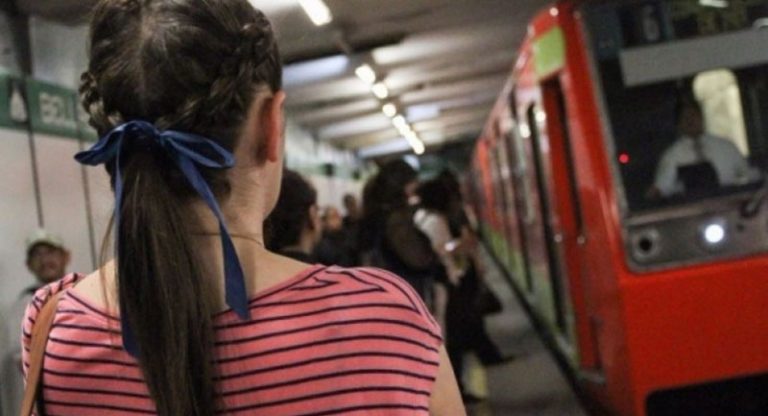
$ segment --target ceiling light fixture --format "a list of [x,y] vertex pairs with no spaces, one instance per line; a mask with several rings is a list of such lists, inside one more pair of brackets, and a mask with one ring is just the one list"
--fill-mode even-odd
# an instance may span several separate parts
[[377,98],[381,99],[385,99],[389,96],[389,92],[386,86],[383,82],[378,82],[373,85],[371,89],[374,94]]
[[397,129],[401,135],[406,136],[410,134],[414,134],[414,131],[410,128],[411,127],[407,125],[405,126]]
[[702,6],[706,7],[721,8],[728,8],[729,4],[728,0],[699,0],[699,4]]
[[391,103],[386,103],[382,108],[383,113],[388,117],[392,118],[393,117],[398,114],[397,113],[397,109],[395,105]]
[[377,76],[375,72],[369,64],[364,64],[355,69],[355,73],[358,77],[366,83],[372,85],[376,83]]
[[393,124],[399,129],[403,129],[407,126],[407,122],[405,118],[401,115],[396,115],[392,120]]
[[322,0],[299,0],[299,3],[309,17],[316,26],[322,26],[331,22],[333,18],[329,8],[327,6]]
[[425,149],[424,143],[418,137],[415,132],[410,132],[409,134],[405,134],[404,136],[417,155],[420,155],[424,153]]

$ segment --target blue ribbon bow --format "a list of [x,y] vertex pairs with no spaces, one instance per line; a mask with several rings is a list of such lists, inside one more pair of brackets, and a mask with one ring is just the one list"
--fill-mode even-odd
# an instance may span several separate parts
[[[159,131],[153,124],[143,121],[131,121],[117,127],[103,137],[89,150],[78,153],[75,157],[79,163],[94,166],[115,162],[115,219],[119,231],[123,192],[123,184],[121,172],[121,152],[124,146],[124,140],[138,141],[149,140],[164,149],[175,162],[190,184],[203,199],[217,217],[221,234],[224,263],[226,302],[242,319],[248,319],[250,315],[243,271],[219,206],[210,188],[196,166],[218,169],[232,168],[235,164],[234,155],[216,143],[202,136],[176,131]],[[121,319],[121,324],[124,348],[130,354],[137,358],[138,350],[133,332],[125,319]]]

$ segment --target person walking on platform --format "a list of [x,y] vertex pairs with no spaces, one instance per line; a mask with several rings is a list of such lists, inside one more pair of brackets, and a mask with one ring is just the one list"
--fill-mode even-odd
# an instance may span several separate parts
[[[284,93],[281,86],[282,69],[276,41],[269,20],[246,0],[102,0],[95,6],[90,32],[90,65],[82,78],[81,97],[101,140],[76,158],[85,165],[106,165],[115,190],[115,256],[89,275],[73,274],[37,292],[25,315],[23,343],[29,348],[40,309],[55,311],[43,362],[42,404],[46,413],[62,416],[153,414],[164,416],[212,416],[218,414],[298,415],[319,414],[465,415],[455,380],[437,325],[415,293],[401,278],[379,269],[351,269],[306,264],[269,251],[264,245],[263,222],[278,202],[284,158]],[[23,353],[25,364],[38,354]]]
[[317,202],[317,192],[313,186],[297,172],[287,169],[283,173],[280,196],[274,209],[265,222],[266,238],[266,245],[268,249],[294,259],[310,264],[316,261],[313,254],[321,236],[322,230]]
[[27,307],[36,291],[42,286],[53,282],[64,276],[70,261],[70,254],[63,241],[60,237],[44,229],[37,229],[28,238],[26,244],[26,265],[36,280],[21,293],[15,303],[11,306],[6,324],[9,342],[4,345],[0,374],[1,379],[0,388],[0,415],[17,415],[22,401],[24,388],[22,368],[22,355],[20,341],[22,320]]
[[436,289],[440,301],[435,313],[445,329],[447,349],[458,379],[459,385],[466,402],[476,401],[478,396],[469,392],[462,382],[463,375],[467,374],[464,357],[468,353],[474,353],[483,365],[499,364],[514,358],[503,356],[486,331],[482,309],[486,306],[477,304],[481,296],[482,278],[482,267],[478,255],[476,240],[467,226],[466,216],[462,215],[463,211],[461,195],[458,183],[453,176],[445,174],[422,184],[418,190],[420,206],[414,219],[418,227],[428,236],[446,271],[446,277]]

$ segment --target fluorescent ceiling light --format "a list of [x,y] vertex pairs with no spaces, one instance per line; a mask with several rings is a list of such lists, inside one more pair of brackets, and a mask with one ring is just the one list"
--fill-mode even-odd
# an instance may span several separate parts
[[407,122],[403,116],[402,115],[398,115],[392,119],[393,124],[399,129],[404,128],[407,126]]
[[395,139],[397,140],[392,140],[359,149],[358,154],[362,158],[366,159],[396,153],[412,150],[412,148],[406,139]]
[[384,99],[388,97],[389,96],[389,92],[386,86],[383,82],[375,83],[372,87],[372,92],[380,99]]
[[377,76],[374,70],[367,64],[363,64],[355,70],[355,74],[362,80],[368,84],[371,85],[375,84]]
[[332,20],[332,16],[330,10],[322,0],[298,0],[301,6],[316,26],[321,26],[330,23]]
[[425,149],[424,143],[421,141],[415,133],[412,133],[404,136],[417,155],[420,155],[424,153]]
[[701,6],[719,8],[728,8],[729,4],[728,0],[699,0],[699,3]]
[[392,118],[396,116],[397,114],[397,109],[395,105],[391,103],[386,103],[382,108],[383,113],[388,117]]
[[397,128],[401,135],[406,136],[410,134],[414,134],[414,131],[407,125],[400,127]]

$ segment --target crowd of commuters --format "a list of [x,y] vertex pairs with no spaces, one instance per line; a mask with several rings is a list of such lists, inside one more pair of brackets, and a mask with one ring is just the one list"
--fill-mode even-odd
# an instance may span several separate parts
[[466,211],[471,211],[464,202],[459,182],[454,174],[447,170],[435,178],[420,183],[416,171],[406,162],[398,160],[384,165],[364,188],[364,214],[362,220],[361,246],[364,250],[365,264],[393,271],[402,276],[418,291],[438,321],[446,338],[447,349],[465,401],[474,401],[480,399],[464,386],[465,354],[472,353],[486,366],[501,363],[513,358],[503,356],[486,332],[483,317],[491,311],[485,303],[482,264],[480,260],[477,240]]
[[297,172],[286,170],[283,176],[282,192],[275,209],[267,220],[267,247],[283,254],[306,262],[347,266],[370,266],[390,271],[404,278],[421,297],[439,324],[445,337],[448,354],[465,400],[472,401],[480,398],[464,389],[463,379],[466,355],[473,352],[483,365],[500,364],[511,358],[503,356],[487,334],[483,319],[489,305],[478,305],[483,290],[482,263],[479,259],[478,243],[467,216],[459,182],[453,173],[447,170],[431,180],[419,182],[417,171],[405,161],[397,160],[382,166],[377,174],[367,181],[364,188],[363,206],[361,210],[354,195],[348,194],[343,197],[346,214],[343,218],[337,206],[318,207],[316,189]]

